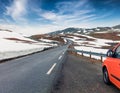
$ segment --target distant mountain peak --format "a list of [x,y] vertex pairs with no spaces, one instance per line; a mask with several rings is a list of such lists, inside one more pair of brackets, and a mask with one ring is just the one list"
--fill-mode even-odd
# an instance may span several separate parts
[[120,29],[120,23],[119,25],[113,26],[114,29]]
[[105,31],[112,31],[116,28],[119,28],[120,30],[120,25],[116,25],[118,26],[115,26],[115,28],[111,27],[103,27],[89,28],[76,28],[72,27],[66,28],[62,30],[54,31],[56,32],[54,32],[49,33],[53,35],[60,34],[64,34],[77,33],[84,34],[88,34],[92,32],[98,32],[102,31],[100,32]]

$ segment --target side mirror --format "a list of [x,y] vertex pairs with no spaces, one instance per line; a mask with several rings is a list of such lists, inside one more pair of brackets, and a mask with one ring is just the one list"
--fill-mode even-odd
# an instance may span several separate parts
[[114,52],[112,50],[108,50],[107,55],[107,57],[113,57]]

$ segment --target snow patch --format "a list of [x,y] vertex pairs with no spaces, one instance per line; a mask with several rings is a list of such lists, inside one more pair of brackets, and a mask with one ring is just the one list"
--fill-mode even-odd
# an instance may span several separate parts
[[[51,47],[55,46],[55,44],[39,42],[23,36],[24,35],[11,31],[1,30],[0,33],[0,60],[11,58],[20,56],[29,54],[40,51],[45,50],[43,49]],[[23,41],[22,40],[25,41],[27,42],[21,42]],[[10,40],[8,39],[6,38],[10,38]],[[28,42],[26,41],[28,41],[30,42]]]
[[[75,49],[78,50],[82,50],[90,52],[100,53],[105,54],[107,53],[108,49],[99,49],[91,47],[79,46],[80,47],[76,46],[75,45]],[[92,55],[91,58],[97,59],[98,60],[99,59],[100,61],[101,57],[99,56]],[[88,54],[84,54],[84,56],[90,57],[90,55]],[[77,53],[81,55],[80,51],[79,53],[78,51]],[[103,57],[103,61],[105,58],[106,57]]]

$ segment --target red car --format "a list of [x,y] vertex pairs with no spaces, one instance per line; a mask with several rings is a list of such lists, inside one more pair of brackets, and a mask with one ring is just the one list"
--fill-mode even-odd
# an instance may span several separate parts
[[113,83],[115,85],[120,89],[120,44],[117,44],[115,47],[107,52],[107,57],[103,63],[102,65],[103,77],[103,81],[107,84]]

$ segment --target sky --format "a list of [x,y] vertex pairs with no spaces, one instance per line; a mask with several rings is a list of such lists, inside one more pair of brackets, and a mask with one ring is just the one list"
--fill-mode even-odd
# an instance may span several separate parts
[[120,7],[120,0],[0,0],[0,27],[2,28],[6,28],[18,31],[22,33],[31,34],[47,33],[53,31],[60,30],[58,29],[63,29],[69,27],[89,28],[104,26],[113,26],[119,24],[120,24],[120,11],[119,13]]

